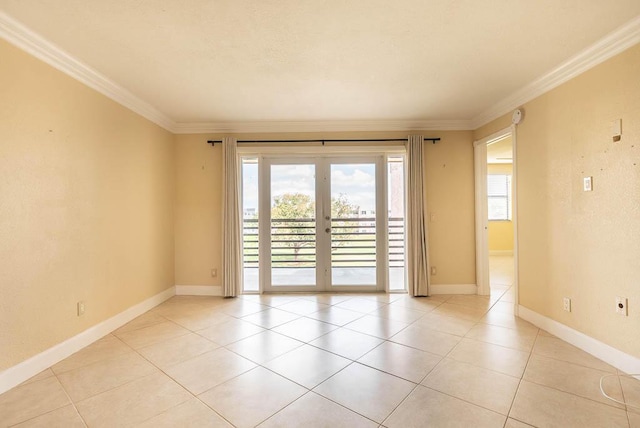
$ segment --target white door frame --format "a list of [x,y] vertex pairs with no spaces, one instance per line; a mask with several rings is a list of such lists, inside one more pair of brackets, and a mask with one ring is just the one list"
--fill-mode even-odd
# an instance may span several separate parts
[[[270,167],[273,163],[277,165],[308,163],[315,165],[316,227],[318,234],[316,245],[316,284],[312,286],[272,286],[271,281],[271,262],[270,245],[260,245],[259,250],[261,263],[259,269],[260,292],[321,292],[325,291],[346,292],[373,292],[388,291],[388,270],[384,257],[388,258],[388,250],[386,240],[388,236],[387,216],[378,214],[376,218],[376,283],[369,286],[336,286],[331,283],[331,262],[330,253],[331,239],[322,232],[326,228],[330,228],[331,224],[325,220],[327,200],[330,196],[331,186],[330,168],[332,164],[351,163],[373,163],[376,167],[376,213],[387,213],[387,184],[386,153],[365,153],[360,154],[348,153],[333,153],[328,155],[311,157],[307,154],[284,155],[280,153],[260,156],[259,169],[259,203],[261,212],[270,213],[271,188]],[[260,242],[271,242],[270,214],[260,216],[259,235]]]
[[514,307],[517,315],[518,289],[518,264],[517,189],[517,153],[516,126],[513,125],[474,142],[475,180],[475,215],[476,237],[476,273],[477,295],[490,295],[488,230],[487,184],[487,144],[510,135],[512,139],[513,168],[512,177],[512,219],[514,231],[514,281],[513,285],[515,297]]
[[356,163],[370,163],[375,164],[376,196],[376,281],[375,288],[366,286],[346,286],[334,285],[331,277],[332,273],[332,268],[330,248],[331,244],[331,235],[327,241],[328,250],[323,253],[329,258],[324,265],[328,268],[324,291],[347,292],[388,292],[388,252],[387,243],[388,235],[387,212],[387,172],[384,154],[363,154],[357,155],[328,156],[324,158],[327,183],[326,189],[329,199],[325,201],[330,203],[330,194],[332,187],[330,167],[335,164]]
[[321,216],[323,200],[317,200],[322,184],[318,177],[319,163],[317,159],[307,156],[264,156],[260,158],[259,193],[259,211],[268,214],[259,216],[259,243],[269,243],[269,245],[259,245],[259,271],[260,291],[275,292],[291,291],[302,292],[319,292],[318,284],[324,284],[324,273],[317,267],[323,265],[316,255],[316,279],[314,285],[278,286],[272,286],[271,227],[271,218],[270,214],[271,202],[271,165],[291,165],[310,164],[314,166],[314,199],[316,207],[316,230],[319,231],[322,226]]

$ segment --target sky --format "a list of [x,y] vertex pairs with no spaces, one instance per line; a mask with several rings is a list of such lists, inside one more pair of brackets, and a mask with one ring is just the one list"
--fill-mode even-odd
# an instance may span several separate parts
[[[375,210],[375,163],[365,164],[331,164],[331,198],[344,194],[349,202],[357,206],[362,210],[370,211]],[[315,165],[310,164],[271,165],[271,198],[287,193],[302,193],[310,196],[315,199],[314,178],[316,174]],[[257,208],[258,200],[258,168],[257,164],[243,164],[243,210]]]

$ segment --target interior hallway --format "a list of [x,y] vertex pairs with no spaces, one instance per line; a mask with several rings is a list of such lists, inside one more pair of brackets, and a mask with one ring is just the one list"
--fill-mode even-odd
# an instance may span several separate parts
[[[405,295],[256,295],[230,299],[203,297],[175,297],[0,397],[0,426],[95,427],[133,426],[228,427],[289,427],[293,426],[370,427],[467,426],[488,427],[562,426],[567,427],[640,426],[640,412],[608,401],[599,394],[598,383],[601,376],[618,370],[514,316],[510,293],[505,289],[501,298],[465,295],[412,298]],[[607,391],[617,398],[640,404],[640,381],[612,378],[606,382]]]
[[491,296],[494,300],[501,299],[502,302],[506,302],[515,303],[515,292],[513,288],[514,282],[514,260],[512,255],[500,255],[502,256],[491,255],[489,258],[490,284]]

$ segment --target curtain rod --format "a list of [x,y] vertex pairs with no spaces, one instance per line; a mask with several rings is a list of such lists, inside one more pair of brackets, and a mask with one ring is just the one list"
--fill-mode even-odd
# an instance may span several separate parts
[[[320,143],[324,146],[328,142],[395,142],[408,141],[407,137],[398,139],[319,139],[297,140],[238,140],[237,143],[309,143],[313,142]],[[440,138],[424,138],[424,141],[430,141],[434,144],[442,139]],[[222,143],[222,140],[208,140],[207,143],[213,146],[217,143]]]

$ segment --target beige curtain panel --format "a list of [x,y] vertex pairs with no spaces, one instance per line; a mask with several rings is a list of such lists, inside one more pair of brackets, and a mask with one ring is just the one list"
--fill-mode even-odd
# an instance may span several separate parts
[[407,148],[408,197],[407,206],[407,259],[409,291],[414,296],[428,296],[430,283],[429,272],[428,247],[427,212],[424,188],[425,182],[423,151],[424,140],[422,135],[413,135],[408,137]]
[[235,297],[239,294],[239,290],[242,283],[242,246],[241,223],[239,200],[239,172],[237,154],[237,139],[229,137],[225,137],[222,142],[223,158],[223,189],[224,193],[223,206],[223,291],[225,297]]

